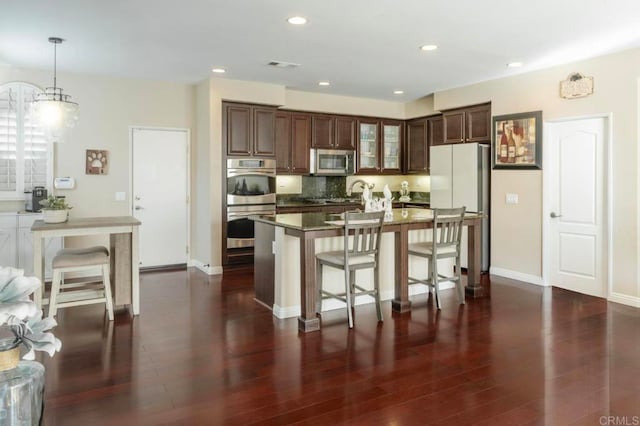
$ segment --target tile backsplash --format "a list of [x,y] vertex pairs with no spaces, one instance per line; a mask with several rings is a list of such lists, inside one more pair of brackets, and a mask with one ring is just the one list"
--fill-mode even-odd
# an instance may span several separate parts
[[[417,175],[353,176],[286,176],[277,176],[276,191],[279,199],[314,198],[341,198],[346,196],[346,187],[357,178],[375,184],[373,191],[375,196],[381,196],[385,183],[389,186],[396,200],[399,196],[401,181],[408,181],[412,199],[428,200],[430,189],[430,177]],[[359,184],[353,188],[353,195],[357,196],[362,190]]]

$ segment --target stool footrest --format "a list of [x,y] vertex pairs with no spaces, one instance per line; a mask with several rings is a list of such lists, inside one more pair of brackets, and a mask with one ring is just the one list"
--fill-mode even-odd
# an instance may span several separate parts
[[59,293],[57,297],[57,306],[74,306],[68,303],[85,302],[96,303],[105,302],[105,293],[103,289],[97,289],[95,290],[86,290],[68,291]]

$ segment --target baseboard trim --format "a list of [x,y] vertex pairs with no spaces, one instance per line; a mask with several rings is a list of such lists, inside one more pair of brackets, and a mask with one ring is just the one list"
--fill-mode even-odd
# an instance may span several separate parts
[[612,292],[609,296],[608,301],[617,303],[637,308],[640,308],[640,298],[623,294]]
[[206,264],[200,261],[195,259],[191,259],[188,263],[188,267],[194,267],[205,273],[209,275],[223,275],[223,266],[210,266],[210,264]]
[[510,270],[496,267],[490,267],[490,274],[525,282],[531,284],[542,286],[546,286],[543,281],[542,277]]
[[295,317],[299,317],[301,314],[301,309],[300,305],[298,305],[287,307],[281,307],[274,303],[272,311],[274,316],[280,319],[290,318]]

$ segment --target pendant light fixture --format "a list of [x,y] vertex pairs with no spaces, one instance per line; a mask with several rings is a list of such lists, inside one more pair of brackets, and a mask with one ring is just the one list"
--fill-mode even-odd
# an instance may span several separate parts
[[41,127],[45,134],[45,138],[52,142],[60,142],[64,141],[67,130],[73,128],[77,124],[79,111],[79,107],[77,103],[71,101],[69,95],[63,94],[63,89],[57,86],[57,45],[65,41],[61,38],[55,37],[51,37],[47,40],[54,45],[54,70],[53,87],[47,87],[44,92],[36,94],[32,103],[32,111],[37,124]]

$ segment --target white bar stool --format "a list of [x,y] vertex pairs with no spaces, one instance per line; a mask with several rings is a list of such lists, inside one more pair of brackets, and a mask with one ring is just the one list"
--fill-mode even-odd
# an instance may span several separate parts
[[[110,262],[108,249],[102,246],[77,249],[61,249],[52,260],[53,272],[52,286],[49,302],[49,317],[55,316],[59,308],[99,303],[105,303],[110,322],[114,319],[110,280]],[[98,287],[87,288],[87,283],[62,284],[63,274],[67,272],[76,272],[96,268],[101,267],[102,277],[102,285]]]

